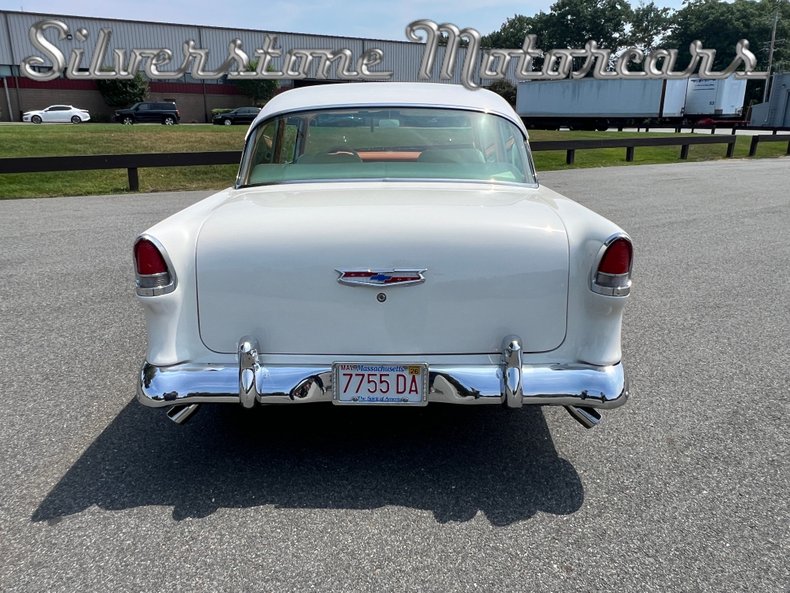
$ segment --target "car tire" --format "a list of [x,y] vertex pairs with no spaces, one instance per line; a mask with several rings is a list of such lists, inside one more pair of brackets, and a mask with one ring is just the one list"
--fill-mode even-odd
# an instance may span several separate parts
[[36,115],[35,115],[31,117],[31,122],[35,124],[40,124],[42,123],[42,119],[40,116]]
[[228,125],[232,125],[233,122],[229,119],[227,119],[227,118],[223,120],[223,125],[230,126]]
[[124,125],[132,125],[134,122],[133,118],[130,116],[124,116],[120,122]]
[[77,124],[82,123],[82,121],[80,117],[76,115],[75,115],[71,117],[71,123],[73,124]]
[[163,119],[163,125],[174,125],[175,121],[174,117],[170,116],[165,116]]

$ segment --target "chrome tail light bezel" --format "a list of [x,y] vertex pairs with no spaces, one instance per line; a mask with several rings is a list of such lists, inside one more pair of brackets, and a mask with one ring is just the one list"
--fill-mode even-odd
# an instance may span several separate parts
[[[137,237],[133,245],[132,255],[135,272],[135,291],[138,296],[159,296],[173,292],[177,286],[177,279],[174,268],[167,252],[159,240],[149,235],[145,234]],[[135,248],[142,241],[146,241],[152,244],[160,254],[165,264],[166,272],[162,272],[153,274],[141,274],[138,272],[135,252]]]
[[[624,233],[618,233],[609,237],[604,243],[599,250],[594,261],[591,271],[590,282],[590,287],[592,291],[598,294],[606,296],[624,297],[630,294],[632,283],[631,277],[633,264],[633,243],[630,237]],[[631,248],[631,255],[629,261],[628,271],[626,273],[614,274],[598,271],[605,254],[612,244],[619,240],[623,240],[627,241]]]

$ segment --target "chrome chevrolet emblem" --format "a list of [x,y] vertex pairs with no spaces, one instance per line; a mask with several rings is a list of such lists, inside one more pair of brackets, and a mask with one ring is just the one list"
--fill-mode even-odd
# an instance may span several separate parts
[[354,286],[370,286],[379,287],[383,286],[408,285],[419,284],[425,281],[423,274],[428,269],[410,269],[378,270],[366,269],[344,270],[337,270],[340,275],[338,279],[338,283]]

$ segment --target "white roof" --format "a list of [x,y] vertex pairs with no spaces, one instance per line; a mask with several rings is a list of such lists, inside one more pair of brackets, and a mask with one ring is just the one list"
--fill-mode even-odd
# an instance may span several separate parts
[[266,104],[257,117],[252,127],[260,121],[282,113],[321,108],[356,107],[428,107],[461,109],[494,113],[512,121],[527,135],[522,121],[507,102],[500,95],[484,89],[470,90],[460,85],[428,83],[371,82],[369,83],[349,83],[318,85],[289,90],[277,95]]

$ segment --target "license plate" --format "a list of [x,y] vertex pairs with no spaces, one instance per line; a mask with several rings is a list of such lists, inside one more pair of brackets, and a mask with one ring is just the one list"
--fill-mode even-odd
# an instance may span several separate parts
[[334,403],[341,404],[376,405],[423,405],[427,403],[428,381],[428,368],[426,364],[355,363],[337,363],[333,365],[334,375]]

